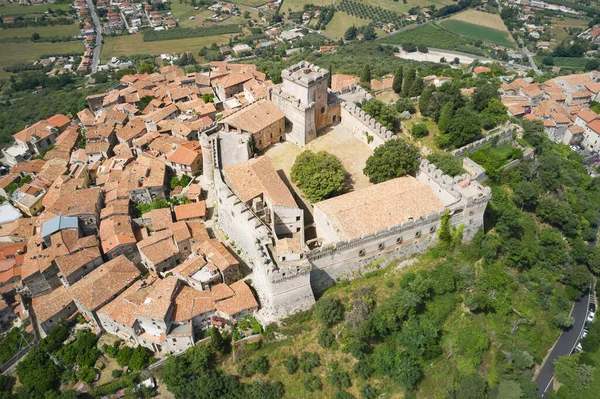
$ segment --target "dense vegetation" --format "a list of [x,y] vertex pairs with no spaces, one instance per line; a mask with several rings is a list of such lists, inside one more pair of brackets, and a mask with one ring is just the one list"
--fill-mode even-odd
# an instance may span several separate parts
[[390,10],[379,7],[372,6],[364,3],[350,0],[342,0],[338,8],[339,10],[362,19],[369,20],[383,24],[393,24],[398,28],[407,24],[407,21],[400,15]]
[[298,185],[302,191],[303,195],[310,201],[314,203],[341,194],[345,186],[345,178],[346,172],[340,160],[335,156],[324,151],[316,153],[309,151],[303,151],[296,159],[291,171],[291,175],[292,181]]

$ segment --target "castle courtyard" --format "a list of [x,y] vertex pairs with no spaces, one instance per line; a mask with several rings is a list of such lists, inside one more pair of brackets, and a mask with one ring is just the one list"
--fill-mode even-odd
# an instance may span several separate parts
[[363,174],[363,169],[369,156],[373,153],[373,150],[366,144],[354,137],[343,123],[341,123],[324,128],[317,138],[308,143],[304,149],[290,142],[283,142],[272,145],[264,154],[270,158],[273,165],[276,170],[283,171],[288,180],[291,181],[290,175],[292,167],[297,156],[304,150],[310,150],[314,152],[325,151],[334,155],[340,159],[344,167],[350,176],[350,182],[354,190],[370,186],[371,184],[367,176]]

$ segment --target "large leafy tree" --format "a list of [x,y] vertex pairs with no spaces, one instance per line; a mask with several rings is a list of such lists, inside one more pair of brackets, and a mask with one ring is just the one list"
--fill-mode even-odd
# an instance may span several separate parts
[[476,111],[480,112],[487,108],[491,101],[494,99],[500,100],[500,95],[498,90],[495,86],[490,83],[477,87],[474,91],[472,97],[472,101],[473,107]]
[[344,188],[346,171],[341,162],[337,157],[324,151],[316,153],[309,151],[305,151],[298,156],[291,170],[291,175],[292,181],[298,185],[306,198],[312,202],[316,202],[341,194]]
[[344,319],[344,307],[340,300],[336,297],[328,296],[320,299],[316,304],[314,310],[315,315],[326,327],[330,327],[338,323]]
[[367,160],[366,165],[363,171],[373,182],[379,183],[415,172],[419,164],[419,154],[417,149],[410,144],[400,139],[391,140],[376,148],[373,154]]
[[392,86],[393,90],[397,93],[400,94],[402,90],[403,78],[403,68],[404,67],[400,66],[394,75],[394,78]]

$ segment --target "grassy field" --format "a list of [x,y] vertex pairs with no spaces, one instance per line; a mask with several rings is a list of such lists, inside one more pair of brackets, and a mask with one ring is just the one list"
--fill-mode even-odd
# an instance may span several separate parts
[[502,31],[509,33],[509,32],[504,23],[498,14],[493,14],[471,9],[467,10],[454,15],[446,20],[453,20],[460,21],[497,30]]
[[56,43],[0,43],[0,78],[5,78],[11,75],[3,70],[3,67],[21,64],[34,61],[38,59],[40,55],[44,54],[63,53],[67,53],[81,51],[83,54],[83,42],[79,41],[72,42]]
[[298,11],[303,10],[304,4],[312,4],[316,6],[330,6],[333,2],[330,0],[312,0],[308,1],[302,0],[284,0],[282,8],[281,7],[282,12],[289,12],[289,10],[294,11]]
[[501,46],[513,48],[514,46],[514,41],[508,32],[494,29],[458,20],[448,19],[439,23],[445,29],[456,34],[473,39],[477,39],[496,44]]
[[[552,57],[553,61],[553,66],[557,66],[563,68],[570,68],[582,70],[587,62],[591,59],[587,58],[582,58],[560,57]],[[543,65],[543,61],[546,56],[535,56],[534,59],[537,65]]]
[[550,36],[552,39],[556,39],[556,43],[551,43],[550,47],[552,49],[562,42],[570,37],[566,29],[576,27],[585,29],[587,26],[588,20],[584,19],[568,18],[559,18],[555,17],[551,19],[550,32]]
[[31,6],[27,6],[16,4],[10,4],[6,5],[0,5],[0,16],[11,15],[39,14],[43,13],[49,9],[56,10],[61,10],[68,11],[70,8],[70,4],[47,4]]
[[144,42],[142,34],[134,34],[134,35],[111,37],[106,38],[102,47],[101,60],[107,60],[114,56],[118,56],[138,54],[147,54],[158,55],[162,53],[167,53],[191,51],[195,57],[198,57],[198,53],[203,46],[209,46],[214,42],[220,45],[228,42],[233,35],[228,35],[172,40],[148,42]]
[[18,37],[21,38],[30,38],[32,34],[37,32],[42,37],[67,36],[80,34],[80,30],[78,24],[74,24],[70,25],[58,25],[54,26],[32,27],[9,29],[0,30],[0,42],[4,40]]

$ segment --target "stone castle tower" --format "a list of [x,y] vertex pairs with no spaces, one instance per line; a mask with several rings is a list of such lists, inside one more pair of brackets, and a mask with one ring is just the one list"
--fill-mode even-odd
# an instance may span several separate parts
[[286,116],[286,139],[299,145],[304,146],[317,137],[317,131],[339,120],[340,110],[339,103],[329,103],[328,86],[329,71],[315,65],[303,61],[282,71],[282,77],[283,83],[269,90],[268,97]]

